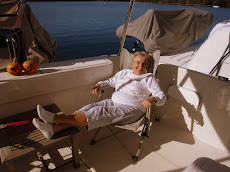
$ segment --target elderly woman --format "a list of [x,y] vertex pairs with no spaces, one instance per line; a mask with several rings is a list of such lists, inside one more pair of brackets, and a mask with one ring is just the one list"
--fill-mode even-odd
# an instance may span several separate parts
[[99,81],[92,90],[92,94],[96,95],[102,87],[108,86],[116,88],[113,94],[111,99],[107,99],[99,102],[90,104],[85,106],[71,115],[56,115],[45,110],[39,105],[37,106],[38,116],[45,122],[41,122],[34,117],[33,121],[34,126],[42,132],[46,138],[51,138],[56,133],[64,129],[75,126],[87,126],[88,130],[89,130],[111,124],[127,124],[132,123],[138,120],[143,116],[146,109],[154,104],[157,106],[161,106],[165,103],[166,99],[165,95],[160,88],[156,80],[156,79],[152,73],[146,73],[147,68],[150,58],[145,52],[136,52],[133,57],[132,64],[132,69],[125,69],[119,72],[114,76],[104,81]]

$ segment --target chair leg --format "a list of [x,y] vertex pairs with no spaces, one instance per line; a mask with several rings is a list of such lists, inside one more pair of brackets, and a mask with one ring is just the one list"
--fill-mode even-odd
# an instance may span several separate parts
[[96,140],[95,140],[101,128],[98,128],[94,136],[90,142],[90,145],[92,145],[96,143]]
[[160,122],[160,117],[157,116],[153,119],[157,122]]
[[140,142],[139,145],[137,152],[135,156],[133,156],[134,161],[137,162],[141,147],[143,143],[144,139],[144,137],[149,137],[150,125],[150,117],[149,117],[145,119],[145,123],[143,127],[141,135],[142,137]]
[[6,164],[8,168],[9,172],[14,172],[15,170],[15,165],[13,161],[9,161],[11,162],[7,162]]
[[77,134],[76,134],[72,136],[72,150],[73,158],[74,168],[79,168],[80,166],[79,156],[78,151],[78,147]]
[[[142,136],[139,145],[136,155],[132,156],[132,158],[133,158],[135,162],[137,162],[141,147],[143,143],[144,139],[144,137],[148,137],[149,132],[150,128],[150,123],[148,123],[149,121],[147,122],[148,119],[146,119],[147,124],[144,125],[141,136]],[[101,128],[98,128],[94,136],[90,142],[90,145],[92,145],[96,143],[96,140],[95,140]],[[116,134],[120,132],[115,133],[113,132],[109,126],[108,125],[108,129],[112,132],[112,136],[115,136],[116,138]]]
[[142,136],[141,141],[140,141],[138,149],[136,155],[131,158],[133,158],[135,162],[137,162],[139,155],[141,147],[143,143],[144,139],[145,136]]
[[114,136],[116,137],[116,133],[117,134],[125,130],[121,130],[117,132],[113,132],[111,128],[110,129],[109,124],[107,127],[110,131],[112,134],[110,135],[97,140],[96,139],[97,136],[101,128],[98,128],[93,138],[90,142],[90,145],[92,145],[99,141],[101,141],[107,138]]

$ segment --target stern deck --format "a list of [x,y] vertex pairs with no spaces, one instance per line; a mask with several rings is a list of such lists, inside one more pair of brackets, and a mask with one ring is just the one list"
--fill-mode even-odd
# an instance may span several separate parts
[[[229,152],[221,150],[202,142],[190,133],[184,131],[169,127],[160,122],[153,122],[150,133],[150,137],[145,139],[143,145],[138,162],[136,164],[130,156],[135,153],[136,148],[140,139],[137,134],[130,131],[123,131],[118,134],[117,137],[110,137],[91,146],[89,142],[95,132],[95,130],[88,132],[85,128],[81,128],[81,131],[79,137],[80,157],[81,165],[79,169],[74,169],[74,168],[71,162],[66,164],[71,158],[71,151],[65,144],[57,146],[58,152],[54,147],[50,152],[43,157],[49,164],[49,168],[52,169],[61,164],[65,164],[55,171],[61,171],[65,170],[66,172],[70,171],[93,172],[97,171],[102,172],[131,172],[129,171],[136,172],[142,171],[149,172],[177,172],[182,171],[195,160],[200,157],[208,157],[217,161],[230,167],[230,156]],[[30,155],[26,159],[18,160],[15,165],[20,168],[16,169],[19,171],[45,171],[45,170],[41,162],[37,160],[36,156]],[[105,135],[110,134],[108,129],[105,126],[102,131],[101,135]],[[0,171],[6,172],[7,168],[3,165],[0,166]],[[120,130],[116,128],[112,128],[115,130]]]

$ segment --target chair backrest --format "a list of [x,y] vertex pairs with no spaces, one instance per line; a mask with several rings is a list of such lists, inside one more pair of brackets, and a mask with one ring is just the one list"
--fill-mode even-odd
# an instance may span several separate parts
[[152,73],[155,75],[157,70],[158,64],[159,66],[160,54],[160,50],[157,50],[152,53],[152,57],[154,60],[154,65],[152,69]]
[[[120,61],[120,69],[130,69],[132,68],[132,64],[133,54],[128,51],[127,49],[123,48],[120,55],[121,60]],[[147,120],[150,120],[151,116],[151,108],[148,108],[145,114],[142,118],[135,122],[131,124],[121,125],[115,125],[116,127],[128,130],[136,131],[138,129],[141,124],[143,124],[143,120],[146,116]],[[152,53],[149,54],[151,58],[150,61],[150,63],[148,67],[147,72],[152,73],[155,75],[159,62],[160,56],[160,50],[157,50]]]
[[[121,52],[120,59],[121,59],[120,62],[120,67],[121,71],[123,69],[131,69],[132,67],[132,62],[133,54],[128,51],[127,49],[123,48]],[[150,63],[148,67],[147,72],[152,73],[155,75],[159,62],[160,56],[160,50],[158,50],[154,51],[155,52],[149,54],[151,58],[150,61]]]

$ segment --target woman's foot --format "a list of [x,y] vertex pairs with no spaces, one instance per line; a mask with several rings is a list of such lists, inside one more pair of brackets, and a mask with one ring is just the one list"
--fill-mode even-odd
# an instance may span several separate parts
[[45,123],[49,123],[52,124],[53,122],[53,121],[55,114],[51,113],[52,112],[46,111],[46,110],[41,107],[43,106],[37,105],[37,111],[38,115]]
[[32,122],[35,127],[43,133],[44,137],[48,139],[52,138],[54,134],[53,130],[52,125],[47,123],[41,122],[37,119],[35,117]]

